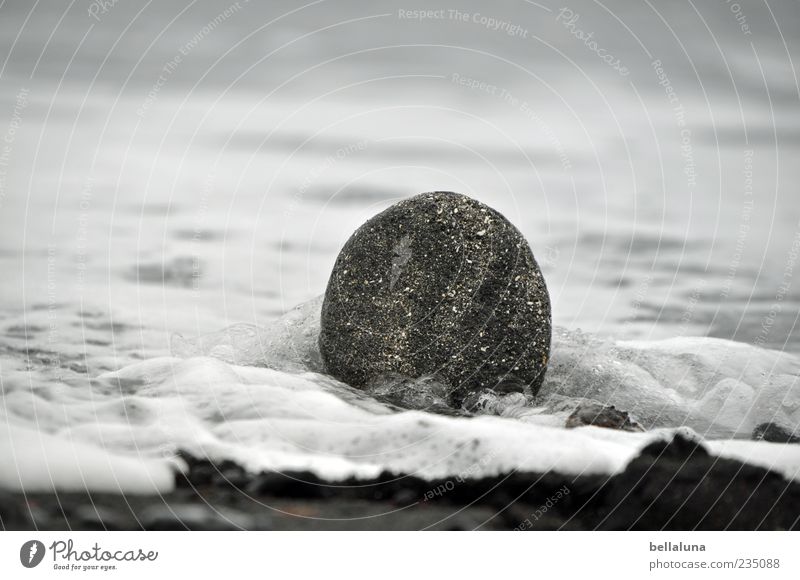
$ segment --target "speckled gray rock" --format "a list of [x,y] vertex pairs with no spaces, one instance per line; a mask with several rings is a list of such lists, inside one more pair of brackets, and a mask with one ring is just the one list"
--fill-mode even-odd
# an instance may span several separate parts
[[534,395],[541,385],[548,361],[551,335],[551,307],[544,279],[527,242],[516,228],[499,213],[472,198],[449,192],[424,193],[400,202],[366,222],[350,237],[338,257],[327,287],[321,315],[320,349],[328,373],[358,388],[385,373],[397,373],[411,377],[433,375],[450,385],[452,402],[458,405],[467,393],[513,380],[529,386]]

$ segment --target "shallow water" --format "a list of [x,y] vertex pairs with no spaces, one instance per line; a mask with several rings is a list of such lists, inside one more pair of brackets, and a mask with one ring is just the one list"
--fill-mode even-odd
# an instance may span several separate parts
[[[561,5],[523,3],[495,6],[459,1],[462,11],[521,26],[525,37],[450,17],[423,22],[399,16],[397,3],[242,3],[221,21],[219,2],[120,2],[94,19],[83,5],[58,7],[9,1],[0,6],[0,154],[0,380],[3,415],[14,430],[0,448],[41,468],[49,463],[32,452],[72,437],[82,458],[105,448],[114,458],[168,456],[179,446],[261,467],[315,466],[326,473],[369,472],[385,467],[435,474],[460,472],[477,456],[494,458],[479,470],[557,467],[614,471],[650,436],[556,429],[572,404],[587,397],[630,411],[647,429],[689,428],[711,440],[746,437],[757,423],[769,420],[797,428],[800,287],[794,280],[800,248],[800,206],[797,202],[800,93],[796,71],[800,7],[788,0],[741,7],[749,30],[722,1],[663,6],[573,2],[568,8],[580,16],[575,25],[624,62],[628,76],[606,65],[557,18]],[[282,331],[273,325],[280,315],[322,293],[337,251],[360,222],[397,200],[425,190],[455,190],[474,196],[503,212],[528,238],[548,280],[557,331],[547,383],[538,400],[490,397],[482,405],[495,416],[467,419],[422,411],[400,414],[382,392],[365,395],[322,375],[313,344],[313,315]],[[507,438],[523,440],[518,455],[467,454],[452,463],[416,440],[405,456],[391,442],[402,436],[435,439],[440,451],[475,437],[501,450]],[[441,411],[434,392],[419,386],[399,403]],[[115,470],[69,480],[71,485],[115,486]],[[169,464],[147,464],[158,489],[169,485]],[[343,440],[364,428],[388,439],[373,443]],[[334,430],[341,420],[359,427]],[[268,360],[272,369],[247,367]]]

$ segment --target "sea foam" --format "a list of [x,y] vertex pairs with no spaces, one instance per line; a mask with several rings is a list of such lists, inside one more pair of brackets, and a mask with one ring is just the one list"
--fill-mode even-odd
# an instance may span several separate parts
[[[791,478],[800,478],[800,446],[743,440],[758,423],[775,422],[793,431],[800,426],[800,359],[736,342],[701,338],[682,338],[653,342],[616,341],[565,329],[555,329],[548,379],[538,395],[485,393],[471,410],[434,408],[436,381],[429,377],[413,382],[400,407],[379,386],[367,391],[354,389],[325,374],[317,346],[321,299],[317,298],[295,309],[266,328],[242,324],[192,340],[173,336],[170,356],[152,357],[100,375],[40,384],[21,373],[9,373],[3,384],[0,433],[0,459],[6,467],[0,486],[25,490],[74,489],[151,493],[171,490],[178,451],[218,461],[230,458],[250,470],[309,470],[330,481],[350,476],[370,478],[384,471],[428,478],[477,477],[517,471],[542,472],[553,470],[565,474],[617,474],[648,442],[680,434],[698,440],[712,453],[772,468]],[[574,407],[591,400],[629,411],[647,432],[633,433],[593,427],[566,429],[563,424]]]

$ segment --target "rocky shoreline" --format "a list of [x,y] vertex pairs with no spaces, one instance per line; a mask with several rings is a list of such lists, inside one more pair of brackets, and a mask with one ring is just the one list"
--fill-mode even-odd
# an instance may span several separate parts
[[187,457],[188,471],[178,476],[174,492],[159,496],[70,493],[56,494],[0,492],[0,527],[7,530],[472,530],[790,530],[800,529],[800,484],[763,468],[709,455],[700,444],[677,436],[670,442],[650,443],[620,475],[567,477],[556,474],[515,473],[489,478],[427,481],[411,476],[399,476],[386,473],[372,480],[323,481],[306,472],[249,474],[231,461],[217,465]]

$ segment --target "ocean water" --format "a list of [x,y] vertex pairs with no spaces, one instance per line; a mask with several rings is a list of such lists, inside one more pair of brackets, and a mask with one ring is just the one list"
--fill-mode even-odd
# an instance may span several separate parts
[[[4,2],[0,15],[0,458],[18,469],[4,470],[0,484],[9,487],[149,491],[170,489],[177,450],[239,461],[255,470],[309,468],[329,477],[391,470],[430,477],[551,469],[571,472],[618,472],[645,442],[680,430],[705,440],[711,451],[772,466],[795,478],[799,459],[787,446],[745,441],[756,425],[771,420],[793,430],[800,427],[800,286],[795,279],[800,255],[800,86],[795,63],[800,52],[800,6],[791,0],[732,4],[720,1],[630,5],[624,2],[453,3],[422,20],[410,12],[423,6],[346,2],[120,2],[109,5]],[[339,248],[358,225],[395,201],[431,189],[468,193],[504,213],[528,238],[549,284],[557,329],[546,385],[536,400],[486,395],[478,417],[442,413],[430,384],[417,384],[399,406],[382,392],[360,392],[325,376],[315,345],[318,303]],[[643,433],[561,428],[571,408],[587,398],[629,411],[648,430]]]

